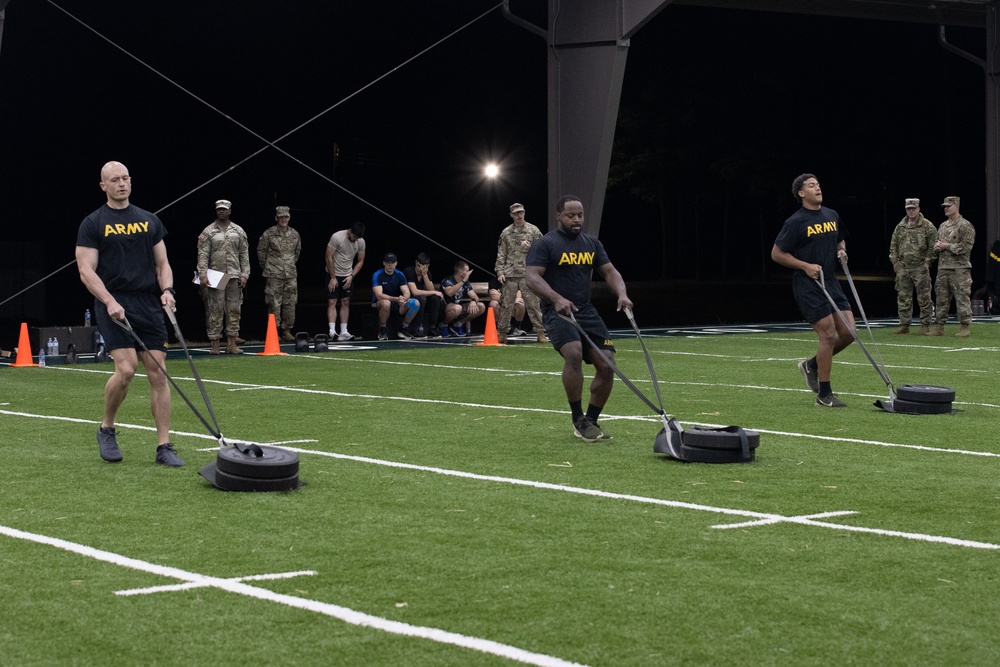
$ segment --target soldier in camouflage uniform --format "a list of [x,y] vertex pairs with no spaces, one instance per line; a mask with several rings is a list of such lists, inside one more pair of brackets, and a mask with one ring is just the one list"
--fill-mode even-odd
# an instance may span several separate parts
[[905,200],[906,215],[894,229],[891,239],[889,257],[896,275],[897,305],[900,325],[895,334],[908,334],[913,313],[913,291],[917,292],[921,324],[919,335],[930,335],[930,326],[932,318],[932,308],[930,266],[934,258],[934,244],[937,239],[937,231],[932,222],[920,214],[920,199],[910,198]]
[[500,233],[495,268],[498,280],[502,286],[500,315],[497,321],[498,329],[498,340],[501,344],[506,342],[511,313],[514,308],[518,292],[520,291],[530,320],[535,330],[538,342],[547,342],[541,315],[539,299],[528,287],[525,276],[525,262],[528,251],[534,241],[542,237],[541,231],[533,224],[526,222],[524,206],[518,203],[510,205],[510,216],[514,221]]
[[956,303],[956,314],[960,324],[960,330],[955,335],[959,337],[969,337],[972,314],[971,305],[971,263],[970,258],[975,239],[975,230],[972,224],[960,215],[960,198],[956,196],[948,196],[942,204],[947,220],[941,224],[938,230],[938,239],[934,246],[938,259],[937,281],[935,285],[937,326],[933,335],[939,336],[944,334],[944,325],[947,320],[950,301],[953,296]]
[[301,241],[299,233],[290,227],[290,210],[288,206],[276,206],[275,220],[277,224],[264,231],[258,242],[257,252],[263,275],[266,279],[265,292],[265,300],[269,314],[274,314],[282,341],[294,343],[295,339],[291,332],[295,322],[295,309],[297,302],[297,273],[296,264],[301,252]]
[[[244,354],[236,344],[239,332],[243,294],[249,275],[249,263],[248,240],[245,231],[230,220],[232,203],[227,200],[217,200],[216,205],[216,220],[202,231],[197,240],[197,270],[201,286],[200,291],[205,305],[207,334],[211,345],[210,354],[220,354],[220,341],[224,320],[227,337],[226,352],[230,354]],[[227,274],[230,278],[223,290],[209,287],[207,272],[208,268]]]

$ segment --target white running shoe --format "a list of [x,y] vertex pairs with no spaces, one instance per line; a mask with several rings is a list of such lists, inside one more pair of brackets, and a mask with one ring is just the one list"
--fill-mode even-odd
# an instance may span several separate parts
[[346,331],[339,334],[339,341],[348,341],[352,340],[356,337],[350,333]]

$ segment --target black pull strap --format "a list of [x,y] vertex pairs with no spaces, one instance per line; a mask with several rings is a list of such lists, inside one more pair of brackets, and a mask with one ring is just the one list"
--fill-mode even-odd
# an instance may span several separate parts
[[597,352],[612,369],[613,371],[632,392],[644,402],[657,414],[661,416],[665,414],[663,409],[658,407],[623,374],[611,358],[604,356],[602,351],[583,329],[572,315],[568,317],[560,313],[559,317],[572,323],[581,334],[582,338]]

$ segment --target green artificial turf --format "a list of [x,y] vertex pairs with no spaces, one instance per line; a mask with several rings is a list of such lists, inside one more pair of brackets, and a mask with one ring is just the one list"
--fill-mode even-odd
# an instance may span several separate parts
[[[955,412],[945,415],[891,415],[872,406],[888,389],[855,345],[834,359],[833,385],[847,409],[817,408],[795,365],[817,346],[811,331],[647,337],[668,411],[686,425],[738,425],[761,432],[756,462],[744,465],[683,464],[652,453],[660,421],[619,382],[600,422],[614,440],[590,445],[574,438],[560,378],[561,360],[549,346],[467,347],[416,345],[263,358],[202,357],[196,361],[225,436],[264,444],[285,443],[299,451],[304,488],[288,493],[219,492],[195,473],[214,459],[215,439],[175,394],[172,439],[187,467],[169,470],[153,464],[155,441],[145,379],[137,377],[119,414],[120,465],[99,460],[95,436],[109,364],[0,369],[0,523],[9,533],[0,535],[0,647],[5,665],[499,665],[517,662],[480,650],[346,623],[324,612],[334,607],[530,651],[536,664],[647,665],[993,665],[1000,659],[995,623],[1000,614],[1000,525],[997,521],[1000,323],[975,324],[972,338],[895,336],[887,328],[873,331],[893,382],[955,387]],[[317,606],[312,610],[210,586],[123,596],[118,591],[179,584],[178,579],[129,567],[126,559],[221,579],[312,570],[291,578],[243,583]],[[655,401],[653,387],[636,338],[616,339],[619,367]],[[117,555],[115,563],[13,535],[16,530]],[[208,418],[186,360],[170,360],[167,369]]]

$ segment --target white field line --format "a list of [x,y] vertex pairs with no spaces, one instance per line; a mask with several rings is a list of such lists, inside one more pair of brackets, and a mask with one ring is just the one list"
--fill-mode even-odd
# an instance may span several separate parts
[[[795,432],[789,432],[745,426],[760,433],[832,442],[841,442],[926,451],[938,453],[1000,458],[1000,453],[992,452],[935,447],[931,446]],[[202,380],[206,383],[217,384],[241,390],[261,391],[266,390],[333,396],[341,398],[384,399],[382,395],[359,394],[307,388],[270,385],[257,385],[216,380]],[[551,409],[416,398],[396,396],[394,400],[408,402],[451,405],[479,409],[565,415],[565,409]],[[7,410],[0,409],[0,415],[6,415],[90,424],[100,424],[97,420],[84,419]],[[601,418],[608,421],[621,420],[659,422],[659,416],[615,415],[604,413]],[[720,386],[802,392],[807,390],[764,387],[749,385],[725,385],[717,383],[676,383],[701,386]],[[174,434],[217,441],[214,437],[203,434],[170,430]],[[152,431],[154,427],[122,423],[117,423],[118,427]],[[726,425],[698,421],[700,425],[708,427],[721,427]],[[288,444],[299,442],[316,442],[312,439],[301,441],[281,441]],[[254,441],[253,438],[243,438],[230,435],[233,439]],[[258,443],[260,444],[283,444],[277,443]],[[844,396],[852,395],[842,392]]]
[[[313,355],[309,354],[295,354],[292,358],[379,365],[401,366],[450,370],[497,373],[507,376],[546,376],[561,377],[561,371],[542,371],[519,369],[503,369],[492,367],[482,367],[427,363],[351,357]],[[802,357],[787,358],[783,357],[754,358],[743,355],[732,355],[667,351],[653,351],[652,355],[694,356],[729,359],[750,363],[775,362],[798,362]],[[720,387],[806,393],[807,389],[719,383],[701,383],[661,380],[661,385],[687,386],[716,386]],[[903,370],[916,370],[932,372],[955,372],[954,368],[915,366],[887,365],[888,369]],[[98,373],[110,375],[110,371],[57,365],[56,369],[65,371]],[[865,398],[883,398],[883,396],[839,391],[837,395],[858,396]],[[960,372],[972,374],[994,374],[995,371],[980,369],[967,369]],[[871,366],[864,362],[850,362],[835,360],[836,364],[848,366]],[[1000,407],[1000,405],[987,403],[969,403],[954,400],[955,404]],[[652,384],[652,380],[647,378],[629,378],[635,384]],[[202,379],[204,383],[231,385],[239,384],[223,381]],[[194,378],[173,376],[175,380],[194,381]],[[246,384],[242,390],[259,388],[257,385]],[[630,350],[625,352],[642,353]],[[140,378],[144,375],[136,373]]]
[[[919,541],[990,550],[1000,550],[1000,544],[981,542],[950,537],[838,524],[816,521],[814,517],[833,516],[856,513],[852,511],[840,511],[804,516],[789,516],[738,509],[718,507],[685,502],[617,493],[530,480],[487,475],[353,455],[297,448],[287,448],[294,452],[395,468],[428,472],[446,476],[577,494],[608,499],[618,500],[750,518],[754,520],[741,525],[763,525],[775,523],[791,523],[828,529],[897,537]],[[711,526],[717,528],[725,526]]]
[[[538,375],[561,376],[560,372],[518,370],[391,361],[377,360],[364,360],[336,357],[323,357],[301,354],[296,358],[310,358],[328,361],[352,361],[361,363],[382,364],[421,367],[451,370],[460,370],[501,373],[507,376],[524,375]],[[230,387],[230,391],[254,391],[272,389],[283,391],[298,391],[320,393],[341,397],[376,398],[385,398],[379,395],[352,394],[304,388],[268,385],[260,385],[208,379],[202,378],[204,384],[217,384]],[[661,385],[718,387],[779,392],[810,393],[808,389],[742,384],[669,381],[661,381]],[[472,407],[499,407],[470,403],[462,403],[430,399],[411,399],[397,396],[398,400],[408,400],[418,402],[451,404]],[[838,395],[846,397],[856,397],[876,399],[886,398],[888,394],[864,394],[839,391]],[[531,411],[562,414],[565,410],[554,410],[505,406],[499,406],[506,410]],[[1000,408],[1000,404],[954,401],[953,404]],[[67,368],[63,367],[67,370],[80,372],[103,373],[111,375],[109,371]],[[653,384],[650,379],[630,379],[637,385]],[[604,414],[602,418],[608,420],[627,418]],[[175,381],[194,381],[194,378],[182,377],[174,377]],[[751,362],[761,361],[734,356],[730,358]],[[923,369],[927,370],[945,370],[943,369]],[[787,358],[778,361],[789,361]]]
[[[207,582],[186,582],[188,583],[116,591],[114,595],[125,596],[142,595],[163,592],[175,592],[197,588],[208,587]],[[250,581],[258,581],[284,579],[302,576],[312,576],[318,573],[313,570],[306,570],[306,571],[266,574],[231,578],[228,580],[237,582]]]
[[[330,457],[401,468],[420,470],[466,478],[507,483],[618,499],[751,517],[758,521],[771,522],[790,522],[836,529],[896,536],[992,549],[1000,546],[950,538],[848,526],[813,521],[811,517],[787,517],[750,511],[727,509],[666,500],[627,495],[510,478],[495,477],[450,470],[314,450],[286,446],[294,442],[315,442],[308,440],[294,441],[284,441],[284,446],[291,451],[306,454]],[[997,453],[947,449],[878,441],[766,430],[758,432],[820,440],[905,448],[941,453],[996,457],[1000,457]],[[29,418],[47,419],[77,423],[97,424],[97,421],[74,418],[0,410],[0,414]],[[192,437],[215,441],[213,436],[202,434],[183,434]],[[119,423],[119,427],[153,430],[153,428]],[[507,409],[500,406],[482,406],[497,409]],[[636,418],[646,421],[648,417]]]
[[[490,367],[478,367],[354,358],[350,357],[327,357],[308,355],[295,355],[299,357],[327,361],[350,362],[368,364],[407,366],[452,370],[499,373],[508,376],[561,376],[561,372],[553,371],[539,371],[516,369],[501,369]],[[660,385],[718,387],[804,393],[810,393],[808,389],[739,384],[666,381],[661,379]],[[732,355],[661,351],[652,354],[709,357],[731,359],[748,363],[800,361],[800,357],[790,358],[753,358],[740,355]],[[888,366],[888,368],[899,370],[918,370],[938,372],[954,372],[954,368],[903,366]],[[838,391],[838,395],[877,399],[886,398],[888,394],[867,394]],[[1000,408],[1000,404],[954,401],[953,404]],[[629,379],[636,385],[653,384],[651,379]],[[995,373],[988,370],[973,369],[961,371],[965,373]],[[841,365],[869,366],[871,364],[835,361]]]
[[[292,447],[284,447],[293,452],[412,470],[416,470],[449,476],[483,481],[496,482],[599,497],[746,517],[754,519],[750,524],[793,523],[831,529],[900,537],[908,539],[985,549],[1000,549],[1000,545],[947,537],[846,525],[815,521],[814,517],[854,513],[845,511],[794,517],[744,510],[718,507],[581,488],[534,481],[479,474],[338,453]],[[941,452],[945,450],[843,438],[821,438],[824,439],[890,446],[904,446]],[[0,410],[0,414],[81,422],[85,420],[11,412]],[[782,433],[786,435],[813,438],[818,437],[804,434]],[[966,454],[1000,456],[996,454],[973,452],[961,452]],[[213,437],[199,434],[195,436],[214,441]]]
[[369,628],[398,635],[420,638],[468,649],[542,667],[565,667],[579,665],[556,657],[531,652],[490,640],[467,636],[431,627],[416,626],[371,615],[333,604],[277,593],[243,583],[238,580],[209,576],[147,562],[56,538],[31,533],[0,525],[0,534],[49,546],[115,565],[226,591],[332,617],[352,625]]
[[[971,346],[965,345],[958,347],[948,347],[940,345],[918,344],[902,343],[882,342],[877,344],[880,347],[891,347],[925,349],[946,352],[979,351],[989,351],[994,352],[1000,350],[995,346]],[[815,336],[803,338],[795,337],[777,337],[747,336],[748,339],[763,341],[795,342],[806,343],[815,346],[817,342]],[[870,341],[862,339],[866,346],[870,345]],[[705,340],[711,340],[709,337]]]
[[[6,410],[0,410],[0,415],[6,415],[20,417],[51,420],[93,425],[100,425],[100,420],[74,418],[55,415],[44,415]],[[281,446],[287,444],[316,443],[317,439],[295,439],[270,442],[253,441],[257,444]],[[211,435],[203,433],[196,433],[172,430],[170,434],[219,442],[218,439]],[[117,422],[115,427],[120,428],[132,429],[153,432],[157,431],[155,427],[121,422]]]

